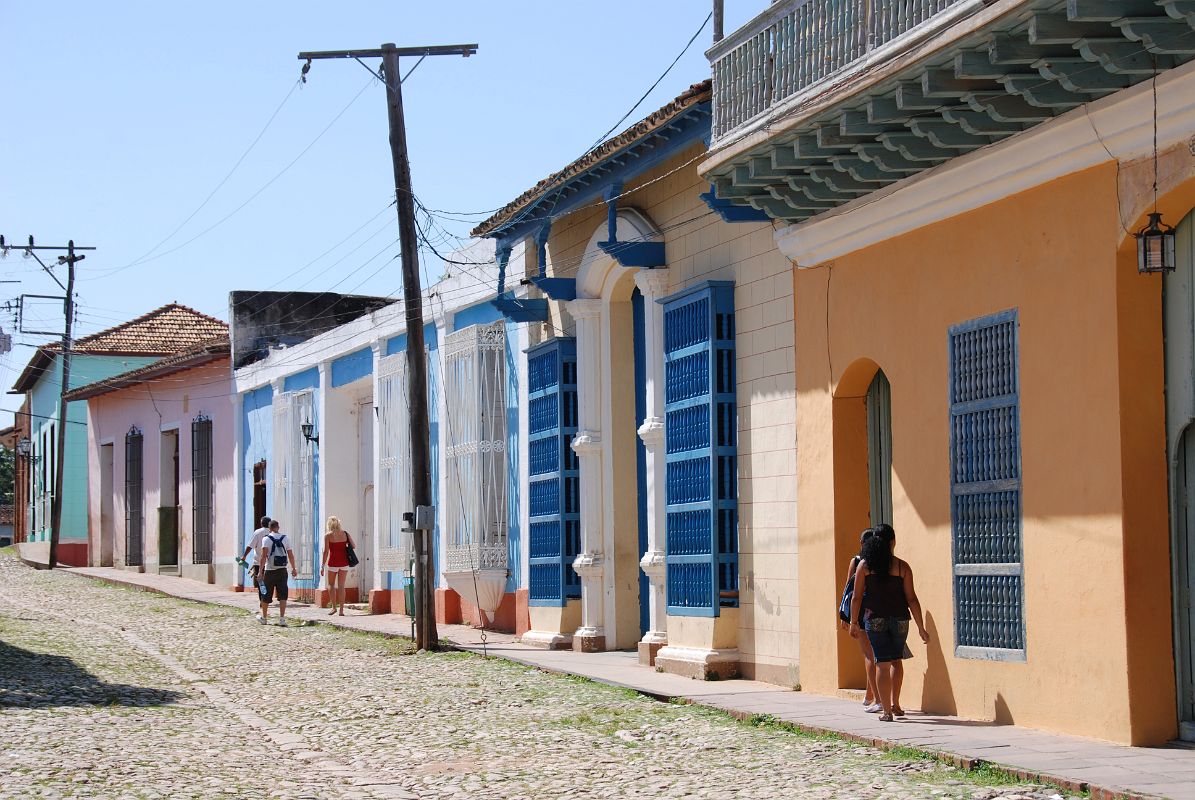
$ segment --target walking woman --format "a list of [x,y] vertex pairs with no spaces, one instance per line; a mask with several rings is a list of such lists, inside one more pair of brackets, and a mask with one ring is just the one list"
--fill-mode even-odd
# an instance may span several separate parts
[[[860,636],[860,611],[876,664],[877,688],[882,709],[880,721],[892,721],[894,717],[906,715],[900,705],[900,694],[904,675],[903,660],[907,652],[906,643],[910,618],[916,623],[922,643],[928,643],[929,635],[924,625],[922,610],[915,591],[911,567],[904,560],[894,557],[895,533],[891,526],[884,524],[871,529],[871,535],[865,537],[861,554],[862,558],[856,569],[855,592],[852,602],[849,632],[854,639]],[[860,586],[866,587],[861,595],[856,589]]]
[[[876,666],[870,642],[866,636],[859,636],[854,639],[858,643],[865,665],[865,696],[863,704],[866,713],[879,713],[882,709],[876,687]],[[873,533],[873,529],[867,528],[860,537],[860,553],[852,558],[848,570],[844,591],[851,591],[852,595],[860,593],[855,591],[856,584],[855,580],[856,570],[862,558],[862,545],[866,538]],[[839,618],[839,627],[844,630],[848,628],[848,620]],[[856,615],[855,622],[862,622]]]
[[330,516],[327,521],[322,562],[320,573],[322,577],[326,571],[331,608],[329,615],[335,615],[339,604],[339,615],[344,616],[345,581],[350,567],[348,556],[348,549],[355,546],[349,534],[343,529],[337,516]]

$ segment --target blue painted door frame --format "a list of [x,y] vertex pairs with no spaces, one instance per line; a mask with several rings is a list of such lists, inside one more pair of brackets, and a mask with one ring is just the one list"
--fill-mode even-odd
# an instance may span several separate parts
[[[646,363],[645,340],[645,315],[644,298],[637,287],[632,294],[633,339],[635,393],[635,427],[637,486],[638,551],[641,556],[647,551],[648,541],[647,484],[646,477],[646,447],[637,432],[644,422],[646,415]],[[649,628],[649,581],[647,575],[640,569],[638,573],[640,635],[645,634]]]

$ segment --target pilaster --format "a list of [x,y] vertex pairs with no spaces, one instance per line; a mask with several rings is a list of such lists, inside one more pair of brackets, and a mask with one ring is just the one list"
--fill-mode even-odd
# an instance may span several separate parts
[[567,302],[567,309],[576,322],[578,385],[578,431],[571,446],[578,456],[579,464],[581,526],[581,551],[572,565],[582,580],[582,623],[574,635],[574,648],[587,653],[606,649],[604,609],[606,558],[602,545],[603,529],[602,440],[600,431],[601,363],[601,347],[602,301],[587,299]]
[[645,418],[637,433],[645,446],[647,526],[647,548],[640,561],[640,567],[649,579],[649,627],[639,644],[639,659],[641,664],[654,665],[656,652],[667,643],[666,586],[666,480],[663,309],[658,301],[668,292],[669,276],[666,269],[640,271],[633,277],[644,298],[644,351],[646,355]]

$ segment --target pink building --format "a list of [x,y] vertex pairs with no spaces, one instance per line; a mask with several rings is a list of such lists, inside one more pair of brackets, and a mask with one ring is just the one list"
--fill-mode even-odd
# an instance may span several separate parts
[[173,574],[232,587],[239,582],[234,484],[234,427],[229,338],[225,336],[202,343],[161,361],[83,386],[69,393],[70,399],[88,401],[88,540],[91,565]]

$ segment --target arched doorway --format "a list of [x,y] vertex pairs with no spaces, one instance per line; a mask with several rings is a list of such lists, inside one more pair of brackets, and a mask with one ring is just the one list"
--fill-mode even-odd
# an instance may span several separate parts
[[1191,598],[1195,596],[1195,212],[1191,212],[1178,224],[1176,241],[1177,269],[1164,277],[1164,290],[1167,426],[1170,462],[1173,591],[1174,605],[1174,637],[1180,737],[1195,742],[1195,614]]
[[[891,385],[883,370],[871,359],[860,359],[846,368],[833,395],[833,460],[836,587],[841,593],[852,557],[858,554],[860,535],[864,529],[883,522],[893,523]],[[844,631],[839,634],[837,659],[840,688],[858,690],[865,688],[864,664],[859,647]]]

